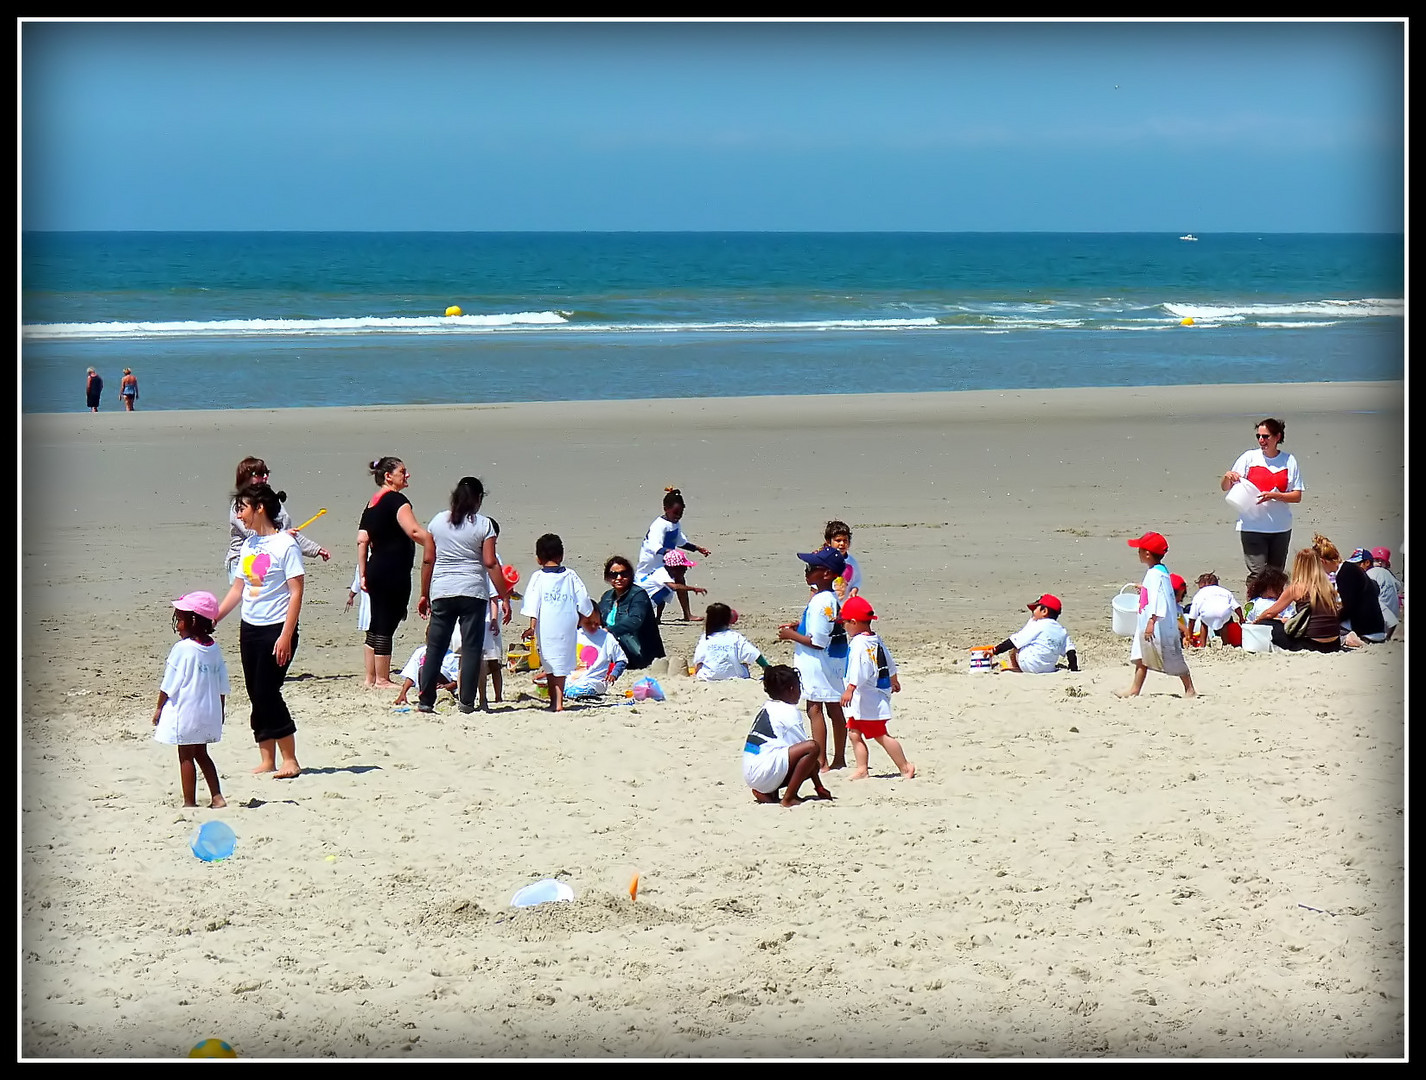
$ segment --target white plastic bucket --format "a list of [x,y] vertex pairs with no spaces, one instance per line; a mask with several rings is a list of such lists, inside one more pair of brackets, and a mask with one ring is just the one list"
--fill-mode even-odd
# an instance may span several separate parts
[[1138,618],[1140,585],[1133,583],[1126,583],[1111,602],[1112,630],[1116,635],[1130,637],[1134,635]]
[[1271,625],[1265,624],[1246,623],[1241,626],[1242,634],[1242,646],[1245,651],[1252,652],[1270,652],[1275,650],[1272,641]]
[[1260,489],[1247,480],[1241,480],[1227,492],[1225,499],[1238,517],[1254,518],[1260,515],[1262,511],[1258,501],[1262,493]]
[[978,647],[969,649],[970,657],[970,673],[993,673],[994,667],[994,649],[989,647]]
[[528,907],[550,902],[565,902],[575,900],[574,890],[565,883],[554,879],[543,879],[521,889],[512,897],[511,905],[515,907]]

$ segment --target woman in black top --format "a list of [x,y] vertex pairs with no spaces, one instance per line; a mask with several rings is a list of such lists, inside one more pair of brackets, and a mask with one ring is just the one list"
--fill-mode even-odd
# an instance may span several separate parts
[[425,545],[429,536],[417,520],[410,503],[401,491],[409,485],[410,473],[400,459],[385,456],[370,463],[369,468],[379,487],[362,514],[357,539],[357,561],[361,587],[370,599],[371,617],[364,650],[365,686],[393,687],[390,671],[394,632],[407,615],[411,588],[411,575],[416,544]]

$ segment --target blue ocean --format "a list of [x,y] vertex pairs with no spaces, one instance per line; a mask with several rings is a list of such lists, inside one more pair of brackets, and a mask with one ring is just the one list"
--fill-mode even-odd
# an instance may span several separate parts
[[104,410],[116,409],[120,371],[129,366],[140,379],[140,409],[257,408],[1114,386],[1402,379],[1404,371],[1404,240],[1401,235],[928,233],[222,233],[25,233],[21,241],[21,359],[23,412],[83,411],[86,367],[105,377]]

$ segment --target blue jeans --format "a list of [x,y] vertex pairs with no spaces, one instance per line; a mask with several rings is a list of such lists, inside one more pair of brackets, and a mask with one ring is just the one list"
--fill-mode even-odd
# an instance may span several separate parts
[[462,637],[458,696],[462,706],[473,708],[483,658],[488,602],[486,598],[459,596],[431,600],[426,643],[426,661],[420,669],[419,705],[433,708],[436,699],[441,663],[448,651],[455,626],[459,624]]

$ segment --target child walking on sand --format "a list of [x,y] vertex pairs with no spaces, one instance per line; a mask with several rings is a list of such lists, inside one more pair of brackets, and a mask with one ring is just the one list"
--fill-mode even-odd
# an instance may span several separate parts
[[196,772],[201,769],[210,794],[210,807],[225,807],[216,767],[208,753],[207,744],[220,741],[229,682],[225,661],[212,635],[219,608],[217,598],[207,591],[194,591],[172,602],[174,629],[180,640],[173,646],[168,657],[152,720],[155,741],[177,746],[184,807],[196,807]]
[[549,694],[551,712],[563,711],[565,681],[576,665],[577,630],[579,619],[593,611],[593,603],[577,574],[562,565],[564,551],[561,538],[555,534],[544,534],[536,540],[535,554],[541,569],[532,575],[520,611],[531,618],[530,626],[522,635],[522,640],[535,639]]
[[[824,548],[815,552],[797,554],[805,564],[805,578],[813,593],[798,624],[779,627],[778,640],[795,642],[793,662],[805,693],[812,738],[818,744],[819,764],[822,771],[844,768],[847,731],[841,704],[843,694],[847,646],[845,632],[838,619],[838,602],[831,584],[845,569],[845,559],[836,549]],[[827,759],[827,736],[824,712],[833,722],[833,755],[830,764]]]
[[841,612],[849,640],[849,655],[846,684],[841,703],[844,710],[856,764],[849,778],[855,780],[868,777],[869,751],[866,740],[873,739],[886,751],[905,779],[912,779],[916,774],[915,766],[908,761],[898,740],[886,732],[891,714],[890,695],[901,690],[895,660],[870,625],[877,617],[868,601],[858,596],[847,601]]
[[[799,792],[803,783],[810,780],[818,797],[831,800],[832,794],[823,785],[818,774],[819,748],[813,740],[807,738],[797,706],[802,694],[797,671],[787,665],[773,665],[764,672],[763,685],[769,699],[760,710],[745,741],[742,762],[743,775],[757,803],[792,806],[802,802]],[[785,787],[786,791],[779,800],[778,791]]]
[[1127,541],[1128,546],[1138,549],[1140,561],[1148,568],[1141,586],[1138,619],[1131,647],[1130,660],[1135,664],[1133,679],[1129,688],[1116,692],[1119,697],[1137,696],[1141,692],[1149,668],[1182,678],[1185,698],[1195,698],[1196,694],[1184,656],[1182,636],[1177,622],[1178,610],[1169,571],[1162,561],[1168,550],[1168,543],[1160,533],[1149,532],[1138,538]]
[[[703,593],[707,590],[686,587],[685,571],[696,564],[683,555],[682,551],[697,551],[707,558],[711,551],[689,541],[680,524],[685,511],[685,501],[678,488],[665,488],[662,515],[653,521],[642,543],[635,572],[635,582],[643,586],[656,606],[656,617],[661,618],[663,607],[672,594],[676,594],[686,623],[695,620],[690,611],[688,592]],[[660,571],[666,571],[667,581],[652,589],[649,584]]]

